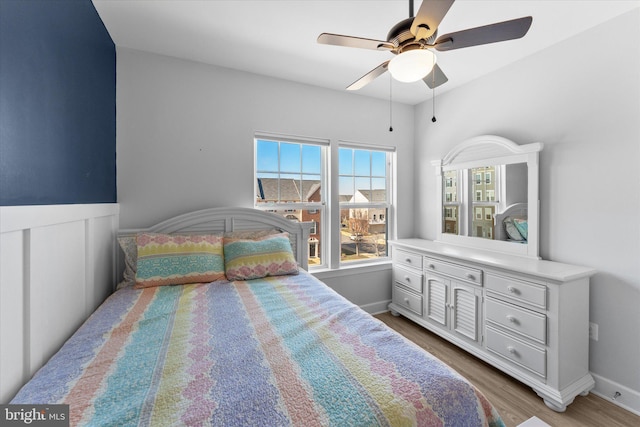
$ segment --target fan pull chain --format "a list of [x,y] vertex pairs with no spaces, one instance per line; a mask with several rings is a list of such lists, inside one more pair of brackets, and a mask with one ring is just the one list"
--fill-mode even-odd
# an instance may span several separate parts
[[433,111],[432,122],[434,123],[436,122],[435,111],[435,72],[436,74],[435,67],[435,56],[433,56],[432,61],[433,66],[432,67],[432,113]]
[[393,132],[392,121],[392,82],[393,80],[390,74],[389,83],[389,121],[390,123],[389,132]]

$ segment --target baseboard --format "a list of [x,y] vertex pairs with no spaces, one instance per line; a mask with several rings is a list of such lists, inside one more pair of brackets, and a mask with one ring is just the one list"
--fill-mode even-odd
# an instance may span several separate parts
[[[595,387],[590,392],[620,407],[637,415],[640,415],[640,392],[636,391],[607,379],[596,374],[591,373],[595,381]],[[614,398],[617,391],[620,395]]]
[[390,300],[386,300],[388,301],[383,301],[362,305],[359,307],[363,309],[363,310],[372,315],[381,314],[379,313],[387,312],[388,310],[388,304],[392,301]]

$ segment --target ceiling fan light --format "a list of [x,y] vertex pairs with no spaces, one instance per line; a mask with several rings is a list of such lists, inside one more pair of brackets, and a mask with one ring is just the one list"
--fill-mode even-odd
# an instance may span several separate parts
[[420,80],[426,76],[432,69],[436,61],[434,53],[427,49],[416,49],[400,53],[389,62],[388,68],[393,78],[399,81],[408,83]]

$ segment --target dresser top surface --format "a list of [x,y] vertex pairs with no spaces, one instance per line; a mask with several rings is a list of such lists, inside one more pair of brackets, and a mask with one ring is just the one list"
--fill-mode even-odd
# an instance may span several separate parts
[[421,252],[422,254],[449,257],[454,259],[476,263],[489,267],[493,267],[514,272],[528,274],[543,278],[564,282],[592,276],[597,271],[591,268],[545,260],[536,259],[506,254],[479,249],[453,245],[424,239],[410,238],[388,241],[392,247],[402,248]]

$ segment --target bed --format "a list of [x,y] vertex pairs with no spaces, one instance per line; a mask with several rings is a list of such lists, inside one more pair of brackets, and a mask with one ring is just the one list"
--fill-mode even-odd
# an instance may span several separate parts
[[[333,291],[306,271],[308,224],[289,221],[277,215],[250,209],[209,209],[182,215],[142,230],[129,230],[119,233],[119,241],[135,238],[138,251],[136,282],[132,285],[127,257],[123,257],[124,282],[15,396],[11,404],[69,404],[71,425],[122,426],[137,425],[298,426],[331,425],[339,426],[408,425],[504,426],[502,420],[485,396],[455,371]],[[222,236],[225,274],[212,282],[185,283],[199,278],[200,269],[175,275],[182,284],[159,283],[159,273],[154,271],[156,283],[146,282],[145,264],[166,242],[210,245],[202,236]],[[281,251],[296,261],[294,266],[283,262],[276,268],[257,269],[258,259],[272,256],[280,262]],[[235,268],[237,259],[244,259],[252,268]],[[147,248],[147,240],[162,245]]]

